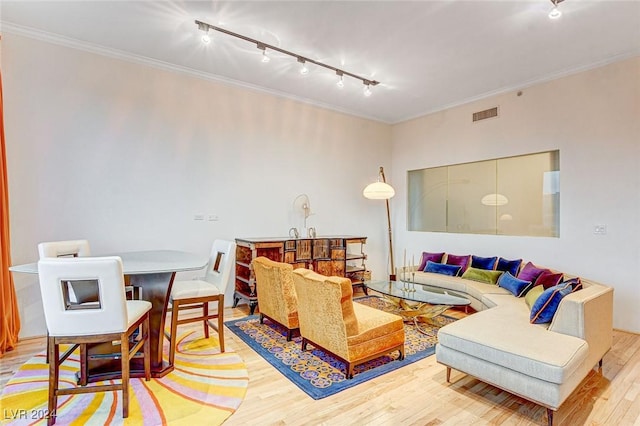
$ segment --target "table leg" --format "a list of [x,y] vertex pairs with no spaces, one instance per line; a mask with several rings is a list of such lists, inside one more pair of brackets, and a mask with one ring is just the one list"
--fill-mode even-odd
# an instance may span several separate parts
[[152,306],[150,313],[150,330],[149,335],[150,341],[151,363],[152,377],[161,377],[173,370],[173,366],[163,362],[163,345],[165,321],[170,293],[175,275],[175,271],[167,273],[161,273],[137,275],[130,275],[130,280],[132,285],[142,287],[142,291],[143,299],[151,302]]
[[401,316],[405,322],[412,322],[417,331],[423,334],[429,334],[419,325],[422,322],[434,325],[438,324],[432,320],[452,307],[448,305],[431,305],[426,303],[408,304],[405,300],[389,296],[385,296],[385,300],[387,300],[392,307],[391,311]]
[[[142,287],[142,298],[152,303],[152,307],[149,313],[150,321],[149,333],[151,373],[152,377],[162,377],[173,370],[173,366],[163,360],[163,349],[164,329],[168,303],[175,272],[160,273],[133,275],[129,275],[130,285]],[[119,346],[111,344],[101,344],[88,346],[88,382],[93,382],[111,379],[118,379],[121,375],[121,365],[119,359],[115,359],[111,356],[119,351]],[[144,377],[144,364],[142,358],[133,358],[131,364],[130,377]]]

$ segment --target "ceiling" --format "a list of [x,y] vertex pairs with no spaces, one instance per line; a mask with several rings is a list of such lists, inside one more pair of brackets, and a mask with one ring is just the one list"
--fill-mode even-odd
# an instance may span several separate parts
[[[559,5],[564,15],[556,21],[546,17],[553,4],[548,0],[396,1],[226,1],[19,1],[3,0],[0,5],[0,20],[3,32],[25,35],[158,66],[181,70],[204,77],[265,91],[388,123],[395,123],[493,94],[523,88],[535,83],[640,54],[640,1],[598,0],[566,0]],[[206,22],[380,82],[370,97],[364,97],[362,81],[346,77],[343,90],[336,86],[337,76],[332,71],[311,65],[309,74],[303,77],[294,58],[272,51],[270,63],[261,63],[261,51],[253,44],[216,32],[208,45],[202,44],[194,19]]]

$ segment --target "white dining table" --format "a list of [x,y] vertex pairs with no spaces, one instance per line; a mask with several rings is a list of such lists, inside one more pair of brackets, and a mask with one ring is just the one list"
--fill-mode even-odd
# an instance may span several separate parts
[[[153,377],[162,377],[173,370],[173,366],[163,359],[163,343],[165,320],[171,289],[176,273],[197,270],[204,268],[208,261],[207,257],[188,252],[172,250],[148,250],[142,251],[103,254],[106,256],[118,256],[122,259],[123,273],[128,278],[128,285],[142,288],[141,299],[151,301],[150,322],[151,368]],[[120,361],[103,356],[114,351],[113,347],[102,345],[95,345],[88,349],[89,360],[87,381],[91,382],[120,377]],[[38,274],[37,263],[24,264],[11,266],[9,271],[16,273]],[[142,362],[137,365],[137,359],[134,359],[131,369],[132,376],[138,376],[144,373]]]

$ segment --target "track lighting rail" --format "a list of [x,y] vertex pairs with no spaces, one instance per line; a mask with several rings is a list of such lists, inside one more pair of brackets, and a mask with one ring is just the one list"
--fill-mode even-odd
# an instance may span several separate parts
[[339,76],[348,76],[361,81],[366,86],[375,86],[379,84],[378,81],[366,78],[361,76],[333,66],[296,53],[264,42],[229,30],[224,28],[213,25],[199,20],[194,20],[199,29],[206,32],[209,30],[214,30],[251,43],[256,45],[256,47],[264,52],[268,49],[274,51],[296,58],[297,61],[303,64],[312,64],[334,71]]

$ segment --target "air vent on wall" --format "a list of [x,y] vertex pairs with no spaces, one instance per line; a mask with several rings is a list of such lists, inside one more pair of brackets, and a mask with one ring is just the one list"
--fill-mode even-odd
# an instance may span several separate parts
[[473,122],[474,122],[490,118],[497,117],[498,115],[498,107],[495,107],[481,111],[473,113]]

